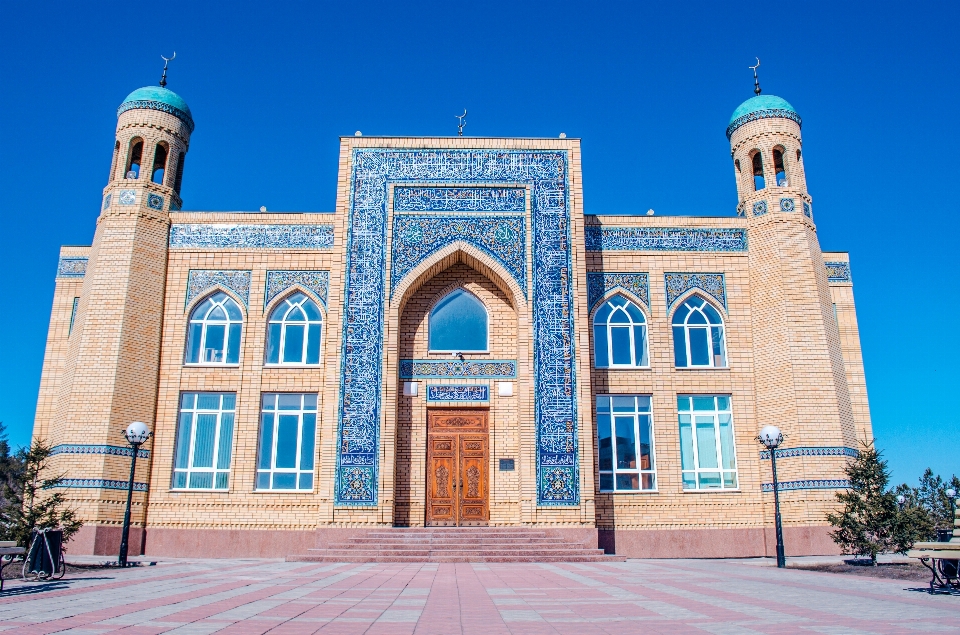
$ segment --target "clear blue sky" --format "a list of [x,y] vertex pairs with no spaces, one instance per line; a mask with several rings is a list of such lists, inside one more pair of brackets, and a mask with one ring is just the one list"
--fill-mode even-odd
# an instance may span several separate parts
[[8,0],[0,5],[0,203],[4,270],[0,277],[0,414],[15,444],[27,443],[32,425],[60,244],[90,244],[111,158],[117,107],[131,90],[158,82],[162,55],[177,50],[168,85],[188,101],[197,124],[183,178],[184,209],[328,211],[334,209],[339,135],[455,135],[456,115],[469,108],[467,135],[582,137],[585,204],[589,213],[734,214],[736,193],[725,127],[734,108],[753,94],[749,64],[759,55],[763,90],[789,100],[803,117],[805,165],[822,248],[850,251],[875,434],[898,479],[914,482],[927,465],[943,475],[960,472],[960,409],[950,405],[960,373],[956,318],[958,217],[957,167],[960,48],[956,39],[960,3],[798,3],[378,2],[147,2],[45,3]]

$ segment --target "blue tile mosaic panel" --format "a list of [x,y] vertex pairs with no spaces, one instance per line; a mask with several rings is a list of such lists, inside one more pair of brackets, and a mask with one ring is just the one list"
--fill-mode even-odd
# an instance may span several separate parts
[[266,272],[266,282],[264,306],[268,305],[277,296],[293,286],[298,285],[310,292],[326,307],[330,276],[328,271],[275,270]]
[[401,379],[449,378],[494,379],[516,378],[516,362],[512,360],[454,361],[416,360],[399,360],[399,375]]
[[[78,454],[107,455],[132,457],[133,451],[131,447],[107,445],[75,444],[59,444],[51,448],[50,455],[53,456],[61,454]],[[140,448],[137,453],[138,458],[150,458],[150,450]]]
[[767,203],[763,200],[754,202],[752,208],[754,216],[758,216],[766,214],[768,211]]
[[325,224],[319,225],[292,225],[282,224],[268,225],[256,224],[242,225],[218,223],[205,224],[175,224],[171,226],[169,243],[171,248],[207,248],[236,249],[259,248],[319,250],[334,247],[334,226]]
[[669,313],[674,303],[684,294],[688,291],[695,289],[702,291],[719,302],[726,309],[726,299],[724,273],[694,273],[668,272],[664,274],[666,291],[667,315]]
[[425,212],[430,211],[453,212],[512,212],[523,213],[526,209],[526,188],[470,187],[433,187],[395,186],[394,191],[394,212]]
[[[838,456],[855,457],[859,456],[859,451],[853,448],[842,446],[826,446],[824,447],[804,447],[780,449],[776,449],[776,455],[778,459],[783,458],[790,458],[804,456]],[[761,450],[759,454],[760,460],[770,460],[770,450]]]
[[610,291],[619,289],[629,292],[649,306],[648,287],[648,273],[642,273],[589,272],[587,276],[588,310],[592,311],[595,307]]
[[61,257],[58,263],[57,274],[56,278],[80,278],[84,277],[88,264],[88,257]]
[[[56,487],[61,488],[90,488],[94,489],[127,490],[129,481],[123,480],[115,480],[95,478],[86,479],[80,478],[66,478],[61,480]],[[138,492],[148,492],[148,484],[143,482],[134,482],[133,487],[133,491]]]
[[344,309],[344,329],[342,346],[337,465],[335,504],[372,506],[377,504],[379,434],[381,419],[382,358],[386,292],[387,194],[389,185],[413,185],[426,182],[460,187],[464,184],[530,188],[530,212],[533,276],[530,282],[533,312],[535,426],[537,433],[538,505],[579,505],[579,475],[572,281],[570,277],[572,266],[567,156],[565,151],[527,150],[445,150],[358,148],[353,150]]
[[426,397],[428,402],[489,402],[489,387],[485,385],[429,385],[427,388],[427,393]]
[[793,212],[795,209],[795,204],[794,199],[790,198],[781,198],[779,202],[780,210],[784,212]]
[[829,283],[830,282],[852,282],[850,267],[849,262],[824,262],[827,269]]
[[189,305],[195,298],[214,288],[221,287],[234,293],[242,300],[245,306],[249,304],[249,296],[251,275],[251,271],[231,270],[190,270],[188,274],[187,291],[186,295],[185,306]]
[[429,215],[402,215],[394,217],[391,262],[391,295],[407,274],[426,258],[452,243],[460,241],[470,244],[489,255],[508,271],[526,295],[527,291],[526,242],[525,221],[523,217],[482,216],[456,217]]
[[124,190],[120,190],[118,200],[119,204],[125,206],[135,205],[137,202],[137,191],[130,189],[126,189]]
[[[846,479],[822,479],[820,480],[813,479],[809,480],[783,481],[778,482],[777,491],[807,490],[812,489],[845,489],[850,487],[850,481]],[[762,483],[762,492],[773,492],[773,483]]]
[[164,198],[157,194],[149,193],[147,197],[147,203],[150,208],[157,210],[162,210],[164,203]]
[[102,206],[102,210],[106,210],[110,207],[112,198],[112,194],[108,194],[104,196]]
[[681,228],[609,227],[587,226],[585,230],[585,245],[587,251],[664,251],[743,252],[747,250],[747,234],[745,229],[739,228]]
[[812,209],[809,203],[805,202],[804,201],[802,205],[803,207],[803,214],[807,217],[812,219]]

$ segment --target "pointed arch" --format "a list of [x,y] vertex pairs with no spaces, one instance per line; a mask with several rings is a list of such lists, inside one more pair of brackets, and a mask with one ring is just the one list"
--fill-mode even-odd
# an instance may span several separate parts
[[692,291],[685,294],[674,303],[672,313],[670,317],[674,342],[675,366],[679,368],[727,368],[724,312],[699,291]]
[[629,297],[627,292],[614,290],[601,302],[591,316],[591,322],[593,326],[594,364],[595,368],[649,368],[648,335],[648,325],[649,313],[642,308],[642,304],[635,301]]
[[184,352],[184,364],[207,365],[235,365],[239,363],[243,324],[245,320],[243,304],[234,294],[218,285],[199,296],[188,307],[188,314],[186,340]]
[[486,306],[478,296],[462,286],[458,286],[437,299],[431,306],[428,316],[428,347],[430,353],[462,352],[485,353],[490,351],[489,330],[489,312]]
[[324,315],[322,304],[313,296],[295,285],[273,300],[267,313],[267,334],[264,355],[265,365],[289,366],[318,366],[322,360],[322,350]]

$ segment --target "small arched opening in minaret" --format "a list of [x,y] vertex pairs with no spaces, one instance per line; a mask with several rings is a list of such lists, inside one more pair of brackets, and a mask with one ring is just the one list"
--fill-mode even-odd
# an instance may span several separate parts
[[765,184],[762,154],[758,149],[752,155],[752,163],[754,186],[756,192],[765,188]]
[[185,153],[181,151],[178,155],[176,171],[173,189],[179,196],[181,187],[183,172],[183,166],[185,157]]
[[788,185],[788,181],[785,166],[784,156],[785,150],[782,146],[778,146],[773,149],[773,156],[775,171],[775,180],[778,187],[784,187]]
[[143,150],[143,140],[138,137],[134,137],[130,142],[127,161],[126,160],[125,178],[130,179],[139,179]]
[[168,150],[167,145],[163,142],[156,144],[154,155],[153,166],[151,172],[151,182],[163,185],[168,155]]
[[109,180],[113,180],[115,178],[117,164],[119,156],[120,146],[120,142],[116,141],[113,155],[111,164]]

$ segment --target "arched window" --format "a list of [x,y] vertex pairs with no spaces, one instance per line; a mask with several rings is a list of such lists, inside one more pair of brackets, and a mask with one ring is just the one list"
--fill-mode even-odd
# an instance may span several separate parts
[[241,311],[236,302],[223,292],[216,292],[196,307],[191,314],[189,324],[185,360],[189,364],[238,364],[243,319]]
[[320,363],[322,316],[315,302],[302,293],[297,292],[287,298],[273,310],[268,321],[266,364],[315,365]]
[[614,295],[597,310],[594,319],[594,335],[595,367],[603,368],[645,367],[649,365],[647,346],[647,328],[644,314],[636,305],[620,295]]
[[125,178],[130,179],[135,179],[139,178],[141,164],[143,151],[143,140],[138,137],[134,137],[130,143],[130,149],[128,155],[128,159],[126,163]]
[[788,184],[785,168],[783,149],[781,146],[773,150],[773,155],[775,170],[775,179],[778,187],[786,187]]
[[168,154],[167,147],[163,144],[157,144],[154,156],[154,160],[151,177],[152,182],[163,185],[163,183]]
[[434,352],[486,352],[488,348],[488,318],[486,309],[477,297],[463,289],[457,289],[440,300],[430,312],[428,326],[429,351]]
[[762,154],[757,150],[752,157],[752,165],[754,180],[754,186],[757,191],[761,190],[765,188],[765,181],[764,176]]
[[180,152],[178,155],[176,171],[174,184],[173,189],[179,196],[181,187],[183,172],[183,167],[185,156],[185,152]]
[[672,321],[676,367],[691,367],[714,368],[726,367],[726,360],[723,321],[719,312],[703,298],[694,294],[681,303],[675,312]]

